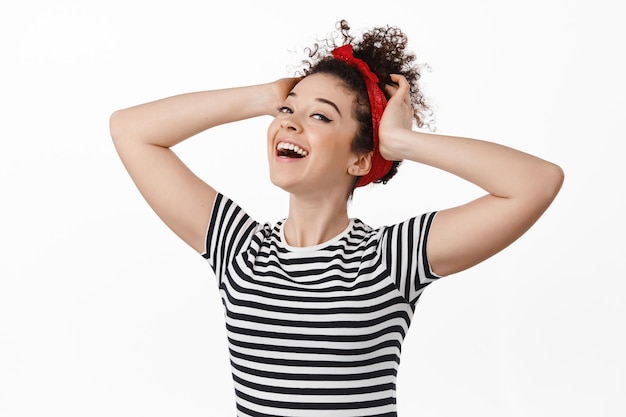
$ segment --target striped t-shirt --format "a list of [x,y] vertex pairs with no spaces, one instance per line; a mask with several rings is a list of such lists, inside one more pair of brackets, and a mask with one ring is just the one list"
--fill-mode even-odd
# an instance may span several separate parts
[[323,417],[396,416],[396,379],[402,343],[410,324],[417,300],[426,286],[438,278],[430,269],[425,251],[427,234],[435,213],[428,213],[392,226],[373,229],[357,219],[351,219],[349,225],[340,235],[325,243],[311,247],[290,247],[283,237],[283,220],[273,225],[256,222],[231,200],[218,193],[208,229],[205,256],[216,275],[224,308],[233,379],[235,388],[238,416]]

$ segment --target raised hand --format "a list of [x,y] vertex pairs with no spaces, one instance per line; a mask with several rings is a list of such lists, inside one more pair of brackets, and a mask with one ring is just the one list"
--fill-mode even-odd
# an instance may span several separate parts
[[411,106],[409,91],[410,91],[410,86],[406,79],[400,75],[393,74],[391,77],[392,81],[397,82],[399,86],[387,85],[386,90],[391,96],[382,117],[379,129],[379,148],[382,156],[388,160],[401,160],[407,158],[403,154],[399,143],[397,140],[401,134],[411,130],[413,125],[413,110]]

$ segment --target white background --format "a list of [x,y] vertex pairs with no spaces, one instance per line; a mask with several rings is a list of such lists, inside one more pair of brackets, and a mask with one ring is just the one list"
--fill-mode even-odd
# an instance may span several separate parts
[[[303,58],[302,48],[332,31],[337,20],[345,17],[356,31],[374,25],[397,25],[409,34],[410,48],[432,68],[421,80],[436,107],[438,132],[491,140],[526,151],[560,164],[567,175],[564,187],[552,206],[531,231],[494,259],[432,285],[423,296],[404,347],[397,398],[400,416],[626,416],[625,265],[624,117],[625,103],[624,25],[616,1],[497,0],[387,1],[382,2],[344,1],[125,1],[89,2],[61,0],[5,2],[0,7],[0,350],[0,416],[233,416],[235,411],[221,306],[213,276],[206,262],[176,238],[146,206],[118,160],[108,134],[108,117],[113,110],[178,93],[264,82],[283,77]],[[199,175],[233,198],[258,219],[274,221],[286,215],[286,196],[269,183],[265,158],[265,118],[216,128],[177,147],[179,154]],[[391,184],[357,191],[350,212],[374,226],[398,221],[418,213],[458,204],[479,195],[480,191],[452,176],[407,162]]]

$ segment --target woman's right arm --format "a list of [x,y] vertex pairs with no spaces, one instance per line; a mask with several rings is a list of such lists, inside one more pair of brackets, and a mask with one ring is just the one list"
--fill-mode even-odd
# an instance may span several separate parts
[[216,192],[213,188],[196,176],[175,154],[170,148],[184,140],[214,126],[263,115],[273,115],[295,83],[296,79],[283,79],[272,83],[246,87],[183,94],[113,112],[110,119],[110,130],[117,152],[135,184],[150,206],[172,231],[200,254],[205,250],[206,229],[209,221]]

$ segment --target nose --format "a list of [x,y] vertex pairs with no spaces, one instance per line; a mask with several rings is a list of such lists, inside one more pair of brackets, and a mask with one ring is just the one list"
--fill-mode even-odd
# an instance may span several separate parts
[[292,115],[289,116],[282,119],[280,124],[281,128],[294,132],[298,132],[302,129],[299,123]]

